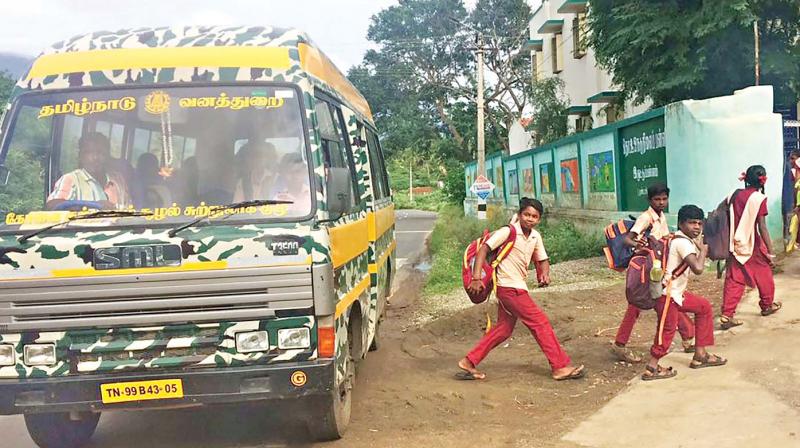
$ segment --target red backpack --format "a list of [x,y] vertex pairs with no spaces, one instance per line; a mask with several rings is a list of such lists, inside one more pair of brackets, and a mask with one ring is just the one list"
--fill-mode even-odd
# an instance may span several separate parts
[[479,294],[471,294],[467,289],[472,279],[472,273],[476,257],[480,248],[484,245],[491,235],[486,228],[481,237],[469,244],[465,250],[463,259],[462,272],[463,285],[466,292],[472,302],[478,304],[486,301],[494,290],[496,282],[496,268],[506,257],[513,247],[516,239],[516,230],[514,225],[508,225],[510,233],[505,242],[496,249],[489,252],[481,272],[481,280],[483,288]]
[[[669,274],[671,279],[682,275],[689,266],[683,261],[672,273],[665,273],[668,260],[672,237],[657,239],[653,237],[648,237],[646,246],[634,254],[629,263],[626,275],[626,298],[629,303],[644,311],[654,308],[657,301],[663,292],[662,278]],[[656,274],[658,281],[651,281],[651,273],[656,259],[661,262],[662,275]],[[676,238],[684,238],[679,236]]]

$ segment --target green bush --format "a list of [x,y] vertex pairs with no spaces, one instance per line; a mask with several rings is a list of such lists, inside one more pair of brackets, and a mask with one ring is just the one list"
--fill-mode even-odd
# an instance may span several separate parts
[[464,164],[458,161],[451,160],[446,163],[446,175],[443,180],[444,182],[443,193],[447,201],[452,204],[459,206],[462,205],[466,195],[465,179],[464,172]]
[[397,209],[413,209],[431,211],[438,211],[445,205],[446,199],[444,193],[440,190],[436,189],[432,193],[424,195],[415,195],[413,203],[409,198],[408,191],[397,191],[393,192],[393,200]]
[[[494,230],[508,223],[509,217],[503,213],[497,213],[485,222],[472,217],[464,217],[461,207],[447,206],[441,209],[430,240],[430,250],[432,258],[432,266],[424,290],[425,294],[441,294],[462,287],[461,275],[463,260],[463,252],[469,243],[480,236],[484,229]],[[577,230],[572,223],[562,221],[554,224],[542,222],[536,229],[542,234],[547,252],[552,264],[577,259],[598,256],[602,253],[603,240],[598,236],[584,234]]]

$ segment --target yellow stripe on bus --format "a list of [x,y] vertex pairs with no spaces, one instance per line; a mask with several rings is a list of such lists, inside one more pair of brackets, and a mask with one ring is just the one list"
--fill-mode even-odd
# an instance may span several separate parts
[[167,47],[106,49],[49,54],[43,55],[36,59],[28,75],[28,79],[68,73],[110,70],[199,67],[247,67],[281,69],[287,69],[292,66],[287,47],[229,46],[208,46],[206,47]]
[[353,302],[355,302],[361,294],[363,292],[366,290],[370,283],[370,278],[368,274],[349,292],[337,303],[335,313],[335,317],[337,318],[347,310]]
[[298,43],[298,50],[300,57],[300,62],[302,69],[329,85],[350,102],[353,108],[371,120],[373,119],[369,105],[365,99],[347,79],[324,54],[315,48],[303,43]]
[[386,261],[388,257],[392,254],[396,247],[396,241],[393,241],[387,249],[381,256],[377,263],[373,264],[369,264],[369,273],[378,273],[378,267],[383,265]]
[[161,273],[206,270],[215,270],[226,269],[228,265],[227,261],[193,262],[186,263],[180,266],[170,267],[135,268],[127,269],[96,270],[92,268],[82,268],[70,269],[52,270],[51,275],[58,278],[73,277],[107,276],[112,275]]
[[395,221],[394,204],[389,206],[368,214],[369,224],[369,237],[371,241],[375,241],[389,229],[394,225]]
[[329,232],[330,236],[330,249],[332,262],[334,268],[338,267],[342,265],[368,250],[369,246],[368,233],[368,218],[362,218],[360,220],[346,224],[330,228]]

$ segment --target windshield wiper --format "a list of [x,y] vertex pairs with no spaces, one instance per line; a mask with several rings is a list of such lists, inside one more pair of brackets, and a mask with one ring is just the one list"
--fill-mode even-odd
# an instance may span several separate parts
[[64,220],[20,236],[17,241],[21,244],[34,237],[55,228],[69,223],[74,221],[97,218],[108,217],[118,217],[141,216],[150,216],[154,213],[148,212],[141,212],[130,210],[100,210],[91,213],[74,216]]
[[[264,199],[262,200],[252,200],[236,202],[227,205],[211,207],[211,212],[218,212],[231,209],[260,206],[265,205],[293,204],[293,201]],[[167,236],[173,237],[178,233],[190,227],[194,226],[202,221],[217,216],[208,215],[199,217],[185,224],[179,226],[169,231]],[[226,218],[230,216],[232,215],[226,215]]]

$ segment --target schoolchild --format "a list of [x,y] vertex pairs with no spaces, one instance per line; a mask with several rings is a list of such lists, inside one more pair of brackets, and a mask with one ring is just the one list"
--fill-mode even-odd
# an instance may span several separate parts
[[[511,336],[517,320],[521,320],[530,331],[549,362],[553,380],[579,379],[585,375],[584,365],[574,366],[561,346],[547,317],[530,296],[527,285],[528,267],[534,261],[539,284],[546,287],[550,282],[548,257],[540,234],[535,228],[540,222],[544,210],[542,204],[537,199],[521,198],[517,218],[512,223],[516,231],[516,239],[512,249],[498,266],[496,271],[497,283],[498,313],[497,324],[487,332],[467,355],[457,363],[461,371],[456,377],[460,379],[484,379],[486,375],[476,369],[479,364],[491,350]],[[480,280],[481,268],[489,252],[496,249],[508,239],[511,231],[507,226],[494,232],[484,245],[480,248],[474,264],[473,279],[468,287],[470,291],[477,293],[484,287]]]
[[[648,187],[648,196],[650,207],[638,217],[624,241],[630,247],[639,249],[644,243],[644,232],[649,230],[651,236],[657,239],[667,237],[670,233],[664,211],[668,207],[670,189],[662,182],[656,182]],[[642,361],[641,355],[626,347],[635,324],[640,316],[640,309],[632,304],[628,304],[625,314],[620,324],[611,350],[618,360],[633,363]],[[694,325],[690,318],[684,313],[679,313],[678,330],[682,338],[682,345],[685,352],[693,352]]]
[[702,242],[702,232],[705,213],[699,207],[692,205],[685,205],[678,211],[679,230],[670,243],[668,259],[663,280],[664,293],[656,302],[655,309],[658,317],[656,334],[650,352],[651,357],[641,378],[646,381],[662,379],[674,377],[678,372],[672,368],[659,365],[659,360],[665,356],[668,352],[677,327],[679,312],[695,314],[696,340],[693,357],[689,367],[694,369],[724,365],[728,360],[708,352],[707,347],[714,345],[712,304],[706,299],[687,290],[690,271],[699,276],[704,270],[708,246]]

